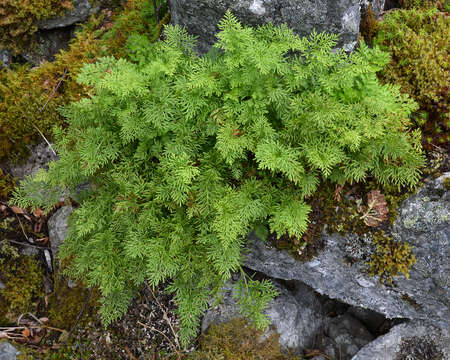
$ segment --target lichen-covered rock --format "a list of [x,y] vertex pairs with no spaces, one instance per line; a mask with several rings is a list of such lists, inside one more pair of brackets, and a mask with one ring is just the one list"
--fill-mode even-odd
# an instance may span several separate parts
[[398,325],[392,328],[389,333],[378,338],[361,349],[351,360],[407,360],[411,359],[430,360],[441,360],[450,359],[450,333],[448,329],[438,328],[420,321],[412,321],[408,323]]
[[359,0],[169,0],[172,23],[186,27],[187,31],[192,34],[198,36],[197,50],[201,53],[206,53],[216,40],[215,35],[218,31],[217,25],[228,9],[240,20],[242,24],[254,26],[271,22],[276,25],[285,23],[301,36],[308,36],[314,29],[319,32],[337,33],[341,35],[339,44],[347,51],[353,50],[357,42],[360,22],[360,5]]
[[15,360],[17,359],[17,355],[21,354],[20,353],[13,345],[7,342],[0,342],[0,360]]
[[274,278],[302,281],[320,293],[352,305],[374,310],[389,318],[425,319],[443,328],[450,328],[450,261],[450,225],[450,193],[444,189],[444,179],[450,176],[449,172],[438,179],[430,181],[414,195],[404,201],[398,210],[399,215],[392,229],[394,238],[400,241],[406,241],[412,245],[417,262],[410,270],[410,280],[403,277],[396,278],[393,287],[378,285],[378,278],[372,278],[367,275],[367,267],[364,262],[358,262],[352,265],[348,264],[351,248],[348,244],[358,242],[364,247],[365,241],[352,234],[345,237],[337,234],[323,235],[326,246],[318,256],[307,262],[296,261],[289,253],[269,247],[253,233],[249,235],[249,251],[245,266]]
[[90,0],[73,0],[73,8],[65,13],[64,15],[49,19],[43,19],[38,22],[38,28],[47,30],[52,29],[60,28],[69,26],[79,22],[85,22],[88,18],[95,10]]
[[64,240],[67,234],[69,228],[68,223],[68,218],[74,209],[70,206],[64,206],[59,209],[53,215],[48,221],[49,238],[50,240],[52,252],[54,257],[56,255],[59,247]]

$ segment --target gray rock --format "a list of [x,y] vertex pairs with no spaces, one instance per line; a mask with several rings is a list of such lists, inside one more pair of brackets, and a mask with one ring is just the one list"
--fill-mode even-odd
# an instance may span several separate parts
[[[280,336],[278,341],[283,348],[296,349],[298,352],[305,348],[312,348],[315,344],[316,338],[322,333],[326,325],[327,318],[323,315],[321,306],[317,294],[305,285],[299,284],[294,293],[290,292],[287,288],[278,282],[273,281],[274,285],[281,294],[271,301],[266,311],[274,328]],[[222,302],[218,305],[211,308],[207,311],[202,321],[202,331],[206,331],[212,323],[217,324],[231,320],[236,317],[239,317],[239,311],[233,296],[232,284],[231,283],[224,288]],[[262,337],[268,336],[272,333],[269,329]]]
[[392,328],[389,333],[378,338],[361,349],[351,360],[443,360],[450,359],[450,333],[448,329],[438,328],[420,321],[412,321],[408,323],[398,325]]
[[68,223],[68,218],[73,210],[71,206],[63,206],[55,212],[55,213],[48,221],[49,238],[50,240],[52,252],[54,257],[56,255],[59,247],[64,240],[67,234],[69,228]]
[[43,142],[30,148],[30,156],[22,163],[11,163],[11,162],[7,164],[8,170],[11,176],[16,177],[22,179],[26,176],[34,173],[41,168],[48,169],[48,163],[53,160],[57,160],[58,158],[46,143]]
[[60,52],[60,50],[67,48],[70,40],[74,34],[74,27],[66,28],[50,30],[41,30],[36,32],[35,35],[36,40],[29,49],[23,52],[21,56],[27,61],[37,66],[46,61],[52,61],[55,59],[55,55]]
[[0,280],[0,290],[1,290],[5,288],[5,284]]
[[366,309],[359,307],[350,307],[346,313],[350,315],[362,322],[367,329],[373,334],[379,333],[380,328],[386,320],[384,316],[374,311]]
[[385,4],[385,0],[360,0],[361,10],[362,14],[368,10],[369,6],[371,6],[375,17],[379,18],[384,10]]
[[15,360],[20,353],[14,346],[7,342],[0,342],[0,360]]
[[415,195],[404,201],[398,210],[399,215],[393,226],[393,235],[395,239],[407,242],[414,246],[413,250],[418,262],[412,267],[409,280],[402,277],[395,279],[395,287],[379,286],[377,278],[371,278],[365,273],[366,265],[361,261],[349,266],[346,259],[354,256],[349,245],[358,241],[363,249],[361,253],[365,252],[366,241],[354,235],[344,237],[337,234],[323,235],[326,246],[318,256],[305,263],[297,261],[285,251],[280,251],[270,247],[253,233],[249,234],[249,252],[244,266],[263,273],[270,277],[288,280],[299,280],[312,287],[315,291],[348,304],[373,310],[389,318],[427,319],[439,327],[450,328],[450,284],[450,244],[450,211],[449,192],[444,190],[443,181],[450,173],[447,173],[438,179],[430,181]]
[[10,51],[6,50],[0,50],[0,67],[9,67],[12,61],[12,54]]
[[20,254],[26,256],[37,256],[39,253],[39,249],[34,247],[29,246],[25,246],[20,250]]
[[350,315],[346,313],[331,320],[326,331],[327,335],[333,342],[326,347],[325,353],[335,359],[349,359],[359,351],[362,347],[371,342],[374,338],[361,322]]
[[77,23],[86,21],[91,14],[95,11],[95,9],[92,4],[90,0],[73,0],[73,10],[67,11],[64,15],[49,19],[45,19],[38,22],[38,28],[47,30],[52,29],[66,27]]
[[327,32],[340,34],[339,46],[341,46],[347,51],[353,50],[357,43],[360,19],[360,5],[359,0],[169,0],[172,23],[185,27],[189,33],[198,36],[197,51],[202,54],[207,52],[211,46],[216,41],[215,35],[218,31],[217,25],[228,9],[244,24],[254,26],[271,22],[276,25],[286,23],[297,34],[301,36],[308,36],[314,28],[319,32]]

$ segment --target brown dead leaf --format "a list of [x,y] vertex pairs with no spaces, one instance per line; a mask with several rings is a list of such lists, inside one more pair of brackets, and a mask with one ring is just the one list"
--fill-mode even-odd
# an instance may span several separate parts
[[23,337],[28,338],[30,337],[31,333],[29,329],[30,328],[26,328],[21,331],[23,332],[21,332]]
[[342,185],[336,185],[334,193],[334,200],[335,200],[339,202],[341,200],[341,196],[343,188]]
[[44,211],[41,209],[39,208],[35,210],[34,209],[33,214],[34,216],[40,218],[38,217],[42,217],[44,215]]
[[305,356],[308,357],[320,356],[323,353],[320,350],[316,349],[306,349],[305,352]]
[[384,195],[378,190],[372,190],[368,193],[367,200],[367,206],[362,217],[366,225],[371,227],[375,227],[379,225],[383,222],[387,220],[388,208],[385,199]]
[[0,204],[0,211],[3,212],[7,209],[7,206],[6,206],[2,204]]
[[48,243],[49,239],[49,237],[44,237],[42,238],[41,238],[34,240],[40,244],[38,245],[44,246]]
[[73,9],[73,5],[71,1],[62,1],[61,3],[61,7],[65,8],[69,10]]
[[23,214],[25,213],[24,210],[17,206],[13,205],[9,207],[11,208],[10,209],[16,214]]
[[232,135],[236,137],[238,137],[244,134],[244,131],[243,131],[239,129],[234,129]]

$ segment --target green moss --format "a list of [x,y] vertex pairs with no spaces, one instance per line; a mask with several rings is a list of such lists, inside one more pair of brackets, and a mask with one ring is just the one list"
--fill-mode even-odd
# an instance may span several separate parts
[[[69,331],[76,322],[78,316],[83,308],[85,302],[89,295],[89,290],[81,284],[78,284],[73,288],[68,287],[67,283],[67,279],[63,278],[58,273],[55,280],[55,288],[53,292],[49,297],[48,316],[51,326]],[[97,291],[93,291],[79,324],[82,326],[92,320],[97,311],[99,306],[98,302],[99,296]]]
[[0,168],[0,200],[2,200],[6,201],[6,200],[12,191],[14,187],[14,182],[9,175],[3,173],[3,172]]
[[57,106],[61,104],[58,98],[52,100],[47,106],[45,110],[41,112],[41,109],[47,100],[50,94],[50,90],[36,85],[29,76],[29,68],[25,66],[20,66],[9,69],[4,68],[0,69],[0,127],[2,130],[0,133],[0,161],[13,157],[18,158],[26,152],[25,145],[31,142],[38,135],[37,128],[46,135],[52,126],[62,121],[56,111]]
[[392,237],[385,236],[383,232],[379,232],[374,235],[373,242],[376,247],[376,251],[372,255],[370,261],[368,262],[369,270],[369,274],[372,276],[379,276],[380,284],[388,284],[392,285],[394,278],[402,274],[407,278],[409,278],[410,267],[416,262],[416,259],[409,244],[396,241],[391,238]]
[[408,94],[418,102],[420,109],[413,118],[414,123],[423,131],[423,145],[426,150],[434,150],[434,146],[444,146],[449,142],[450,121],[448,89],[448,74],[450,70],[450,64],[448,60],[448,54],[450,50],[450,19],[447,14],[429,5],[436,2],[410,0],[405,2],[407,10],[397,10],[386,14],[384,21],[377,25],[377,33],[373,42],[391,53],[391,61],[379,75],[384,82],[400,85],[402,92]]
[[404,9],[418,9],[422,8],[423,9],[436,7],[440,6],[440,4],[446,3],[449,1],[447,0],[399,0],[400,6]]
[[265,339],[261,337],[263,333],[250,326],[245,320],[239,319],[217,325],[213,324],[206,333],[200,336],[198,350],[186,358],[192,360],[216,360],[220,359],[227,360],[258,360],[262,359],[269,360],[282,360],[286,359],[295,360],[301,358],[292,355],[284,354],[281,350],[278,341],[279,336],[275,333]]
[[25,256],[3,259],[2,264],[1,280],[5,284],[5,288],[0,291],[0,302],[3,306],[0,307],[0,317],[6,318],[10,321],[14,320],[18,315],[32,310],[35,305],[34,300],[43,296],[43,287],[42,283],[43,273],[41,266],[33,257]]
[[7,48],[18,54],[24,47],[29,46],[33,38],[33,34],[37,31],[37,21],[43,19],[50,18],[63,13],[66,10],[73,8],[72,0],[30,0],[26,1],[8,0],[3,0],[0,4],[0,48]]

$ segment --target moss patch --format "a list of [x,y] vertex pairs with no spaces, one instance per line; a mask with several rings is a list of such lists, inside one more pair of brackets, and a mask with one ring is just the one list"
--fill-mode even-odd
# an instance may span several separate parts
[[29,311],[32,312],[37,308],[37,304],[36,300],[44,295],[42,282],[43,276],[43,272],[41,266],[33,257],[27,256],[18,256],[20,257],[2,259],[1,264],[1,271],[0,276],[2,281],[5,285],[4,289],[0,290],[0,302],[3,306],[0,307],[0,317],[9,322],[13,322],[21,314]]
[[191,360],[215,360],[219,359],[228,360],[258,360],[262,359],[269,360],[280,360],[289,359],[291,360],[300,359],[300,357],[296,357],[291,354],[284,354],[281,350],[278,341],[279,336],[275,333],[265,339],[261,338],[263,332],[253,329],[245,320],[239,319],[217,325],[211,325],[207,333],[200,336],[198,350],[187,358]]
[[447,13],[432,6],[438,2],[405,0],[405,5],[408,10],[397,10],[386,14],[385,19],[377,25],[377,32],[373,42],[391,53],[391,61],[380,74],[382,81],[399,85],[402,91],[408,94],[419,103],[420,109],[415,115],[413,120],[423,133],[423,145],[426,150],[434,150],[433,145],[440,146],[445,146],[450,143],[450,121],[448,87],[448,74],[450,70],[450,64],[448,60],[448,54],[450,50],[450,18]]
[[380,283],[392,285],[394,278],[402,274],[407,278],[409,278],[409,271],[411,266],[416,263],[416,259],[409,244],[396,241],[380,232],[375,235],[372,242],[376,245],[376,249],[368,263],[369,267],[369,274],[372,276],[378,276]]

